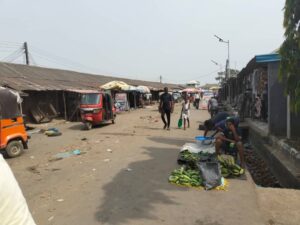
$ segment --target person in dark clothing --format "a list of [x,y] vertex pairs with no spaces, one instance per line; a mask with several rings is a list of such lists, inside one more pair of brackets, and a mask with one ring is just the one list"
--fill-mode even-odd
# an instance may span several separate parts
[[230,117],[229,118],[225,120],[225,122],[224,127],[220,128],[222,129],[222,133],[216,138],[215,147],[216,152],[218,155],[221,154],[221,149],[229,151],[233,148],[239,155],[241,167],[245,168],[244,151],[243,145],[241,139],[241,135],[240,130],[238,126],[237,120],[234,119],[236,118]]
[[204,136],[206,136],[208,132],[209,131],[214,129],[215,125],[224,120],[228,117],[229,117],[229,114],[226,112],[220,112],[216,114],[213,118],[209,119],[204,122]]
[[[173,113],[174,105],[174,101],[172,95],[168,93],[168,89],[167,87],[164,88],[164,92],[160,97],[159,112],[160,110],[162,120],[164,124],[164,129],[166,129],[166,127],[169,131],[170,129],[171,113]],[[165,119],[165,114],[167,117],[167,122]]]

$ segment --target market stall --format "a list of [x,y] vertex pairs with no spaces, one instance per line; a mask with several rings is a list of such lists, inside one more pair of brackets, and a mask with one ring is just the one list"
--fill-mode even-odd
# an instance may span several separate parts
[[177,160],[177,163],[181,166],[170,173],[169,179],[168,179],[170,183],[175,184],[181,186],[198,188],[208,190],[227,190],[229,181],[226,179],[233,178],[240,178],[244,176],[244,169],[239,166],[236,161],[235,157],[230,155],[220,155],[218,156],[215,154],[214,139],[200,136],[196,137],[197,143],[186,143],[180,150]]

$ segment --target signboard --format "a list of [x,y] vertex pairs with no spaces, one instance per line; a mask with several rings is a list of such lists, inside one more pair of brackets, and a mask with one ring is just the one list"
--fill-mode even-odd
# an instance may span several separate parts
[[118,111],[127,111],[129,109],[127,95],[126,93],[116,93],[115,96],[116,105],[115,103],[116,109]]

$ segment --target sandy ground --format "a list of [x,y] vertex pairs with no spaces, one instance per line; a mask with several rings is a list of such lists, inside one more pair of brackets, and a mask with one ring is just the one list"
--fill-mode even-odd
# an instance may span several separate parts
[[258,199],[260,208],[263,215],[267,224],[272,225],[300,225],[300,190],[283,189],[265,188],[257,188]]
[[[198,123],[208,117],[207,111],[191,111],[191,128],[185,131],[176,128],[179,111],[178,106],[173,116],[172,127],[171,131],[163,130],[161,121],[155,107],[130,112],[119,115],[115,125],[109,125],[96,128],[90,131],[83,131],[81,123],[68,123],[62,122],[54,126],[61,130],[64,135],[57,137],[47,137],[42,134],[33,134],[29,144],[30,149],[18,158],[8,160],[20,184],[37,224],[66,225],[122,224],[139,225],[149,224],[196,225],[249,225],[272,224],[276,219],[268,210],[269,205],[264,191],[257,191],[249,175],[247,180],[230,180],[229,191],[207,191],[178,187],[167,182],[167,178],[172,170],[178,167],[176,160],[180,147],[187,142],[192,142],[195,136],[201,134],[197,129]],[[78,148],[84,154],[63,159],[58,161],[52,160],[55,154]],[[277,224],[297,224],[285,222]]]

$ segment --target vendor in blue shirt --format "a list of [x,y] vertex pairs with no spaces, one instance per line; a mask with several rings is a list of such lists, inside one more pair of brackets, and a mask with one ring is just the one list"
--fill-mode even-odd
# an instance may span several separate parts
[[234,147],[238,152],[240,160],[241,167],[245,168],[244,154],[244,150],[243,145],[241,139],[241,134],[238,127],[239,122],[239,118],[237,117],[230,117],[225,120],[220,122],[221,123],[216,124],[216,129],[222,132],[216,139],[215,145],[215,149],[217,154],[221,154],[221,149],[226,149],[227,151],[230,147]]
[[216,124],[217,124],[224,120],[228,117],[229,117],[229,114],[226,112],[220,112],[216,114],[213,118],[209,119],[204,122],[204,128],[205,128],[204,132],[204,136],[206,136],[208,132],[208,131],[215,130],[215,128]]

